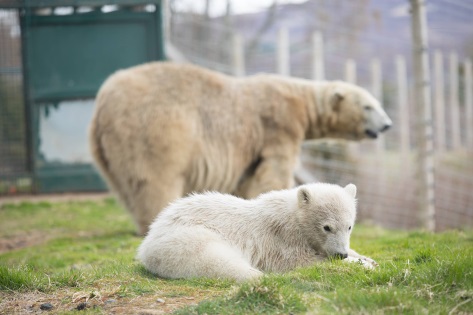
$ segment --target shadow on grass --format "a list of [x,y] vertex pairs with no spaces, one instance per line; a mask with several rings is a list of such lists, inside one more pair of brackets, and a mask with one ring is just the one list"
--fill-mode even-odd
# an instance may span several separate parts
[[[146,269],[143,265],[139,264],[133,267],[133,271],[141,277],[146,278],[152,280],[156,280],[158,279],[167,281],[168,279],[160,278],[147,270]],[[170,281],[172,281],[172,280],[168,280]]]
[[139,276],[150,280],[157,281],[163,281],[169,284],[180,286],[183,285],[202,288],[223,289],[229,288],[233,285],[235,285],[235,281],[230,279],[221,279],[205,278],[177,279],[173,279],[163,278],[156,275],[147,270],[144,266],[138,263],[133,268],[133,272]]

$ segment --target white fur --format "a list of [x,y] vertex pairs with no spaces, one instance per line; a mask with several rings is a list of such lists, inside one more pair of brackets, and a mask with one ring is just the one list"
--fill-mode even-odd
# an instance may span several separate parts
[[[347,254],[351,257],[366,259],[349,248],[349,240],[356,216],[356,187],[351,184],[343,188],[336,185],[318,183],[305,185],[293,189],[268,192],[252,200],[245,200],[234,196],[212,192],[193,195],[176,201],[161,212],[151,226],[148,234],[138,249],[138,258],[150,272],[165,278],[181,278],[206,277],[231,278],[242,281],[262,275],[262,271],[273,272],[282,272],[301,266],[308,265],[336,254]],[[325,231],[323,226],[328,226],[331,232]]]

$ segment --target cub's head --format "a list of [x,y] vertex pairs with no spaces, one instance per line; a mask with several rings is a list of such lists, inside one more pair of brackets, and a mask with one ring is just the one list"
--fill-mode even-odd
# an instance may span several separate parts
[[302,232],[307,239],[311,247],[321,255],[328,257],[346,258],[348,253],[350,236],[354,226],[356,214],[356,185],[350,184],[343,188],[337,185],[317,183],[300,186],[298,190],[299,223],[301,227]]
[[[377,100],[366,90],[356,85],[340,81],[327,82],[327,86],[323,95],[323,99],[318,102],[320,104],[318,109],[322,127],[321,133],[325,137],[338,138],[352,140],[360,140],[364,138],[377,138],[378,135],[391,127],[392,122]],[[314,129],[320,128],[315,124]]]

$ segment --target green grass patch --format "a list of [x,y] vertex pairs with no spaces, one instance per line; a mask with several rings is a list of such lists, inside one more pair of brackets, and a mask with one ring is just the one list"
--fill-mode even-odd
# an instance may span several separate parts
[[268,276],[263,278],[259,281],[250,283],[245,283],[232,291],[226,296],[202,302],[196,306],[184,308],[176,311],[175,314],[268,314],[291,313],[299,313],[307,310],[307,306],[304,300],[304,295],[297,291],[289,285],[290,279],[280,275],[278,276]]
[[[336,261],[324,262],[283,274],[269,274],[257,281],[241,284],[226,280],[208,279],[174,280],[159,279],[145,270],[134,258],[141,239],[134,234],[134,227],[128,215],[111,199],[96,202],[26,203],[15,205],[5,205],[0,208],[0,244],[11,244],[0,252],[0,308],[8,313],[27,312],[29,307],[36,311],[45,299],[54,305],[52,312],[64,313],[73,312],[78,303],[85,301],[94,306],[87,309],[87,313],[138,313],[148,309],[159,309],[180,314],[280,314],[284,313],[353,314],[363,313],[382,314],[389,313],[418,314],[473,313],[473,231],[451,231],[435,234],[418,231],[392,231],[361,225],[356,227],[351,242],[354,249],[378,261],[380,266],[374,270],[367,270],[358,265]],[[23,308],[17,299],[31,299],[32,294],[41,296],[38,303]]]

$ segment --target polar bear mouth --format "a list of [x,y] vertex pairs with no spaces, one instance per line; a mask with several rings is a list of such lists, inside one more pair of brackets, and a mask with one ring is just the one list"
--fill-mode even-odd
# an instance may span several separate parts
[[377,133],[369,129],[367,129],[366,131],[365,129],[365,134],[370,138],[376,139],[378,135]]

